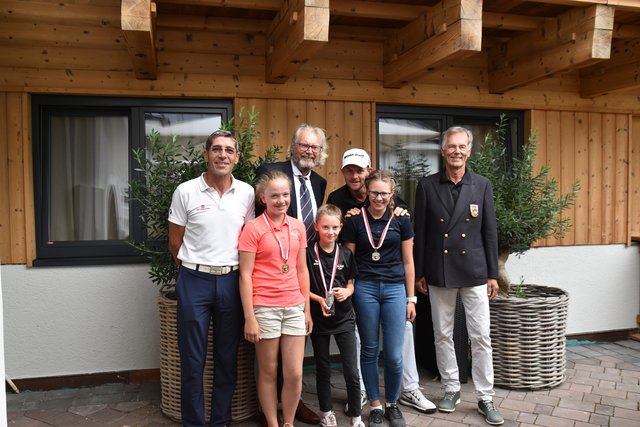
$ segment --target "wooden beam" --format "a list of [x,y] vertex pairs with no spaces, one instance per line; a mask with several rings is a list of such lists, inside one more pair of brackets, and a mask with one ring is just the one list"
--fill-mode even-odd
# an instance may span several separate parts
[[421,16],[392,35],[385,45],[385,57],[383,83],[384,87],[397,88],[409,82],[426,74],[431,68],[466,57],[477,52],[481,51],[482,31],[482,0],[443,0],[438,4],[432,7],[428,13]]
[[537,30],[520,35],[498,47],[489,50],[489,89],[491,93],[500,93],[529,84],[560,73],[585,67],[609,58],[611,45],[614,16],[614,7],[600,5],[594,5],[587,8],[574,8],[554,19],[541,24]]
[[614,91],[636,89],[640,88],[640,39],[634,40],[618,40],[613,43],[611,59],[582,70],[580,73],[580,96],[587,98],[591,98],[609,93]]
[[267,34],[266,51],[266,83],[284,83],[305,63],[310,59],[323,47],[329,42],[329,0],[284,0],[282,7],[272,22]]
[[157,77],[157,62],[155,40],[156,27],[155,23],[156,11],[156,5],[149,0],[121,0],[121,27],[123,31],[125,42],[134,67],[135,74],[137,79],[155,80]]

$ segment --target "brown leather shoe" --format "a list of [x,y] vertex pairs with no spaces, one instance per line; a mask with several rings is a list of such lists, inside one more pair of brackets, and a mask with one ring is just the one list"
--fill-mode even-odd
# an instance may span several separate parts
[[300,400],[296,409],[295,418],[299,421],[308,424],[312,425],[316,425],[320,423],[320,417],[312,410],[307,407],[302,400]]

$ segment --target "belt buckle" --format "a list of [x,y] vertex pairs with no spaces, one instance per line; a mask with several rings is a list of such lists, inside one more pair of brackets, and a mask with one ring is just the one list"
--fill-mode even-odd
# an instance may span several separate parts
[[226,267],[222,266],[210,266],[209,269],[209,273],[213,275],[222,275],[226,273],[225,270]]

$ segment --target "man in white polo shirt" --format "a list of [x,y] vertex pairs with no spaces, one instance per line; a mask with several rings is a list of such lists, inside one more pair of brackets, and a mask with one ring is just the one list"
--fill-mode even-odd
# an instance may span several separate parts
[[218,130],[207,139],[204,157],[208,170],[199,177],[180,184],[174,192],[169,213],[169,246],[176,263],[180,266],[176,284],[177,304],[177,326],[181,368],[181,411],[183,427],[205,426],[203,374],[206,357],[209,324],[213,321],[214,375],[213,384],[215,399],[211,396],[210,426],[228,426],[231,422],[231,405],[236,383],[237,351],[243,328],[243,311],[239,294],[238,239],[243,225],[254,217],[254,190],[250,185],[234,178],[231,173],[240,156],[238,142],[230,132]]

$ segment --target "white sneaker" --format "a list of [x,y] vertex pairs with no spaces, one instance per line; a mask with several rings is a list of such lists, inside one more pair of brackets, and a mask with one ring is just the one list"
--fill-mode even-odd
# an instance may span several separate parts
[[368,398],[365,390],[363,389],[361,389],[361,408],[363,408],[368,402]]
[[337,425],[335,414],[332,410],[327,414],[321,417],[321,423],[322,427],[336,427]]
[[350,424],[350,427],[365,427],[365,425],[363,421],[360,421],[354,424]]
[[[365,390],[363,389],[361,389],[361,408],[363,408],[368,402],[368,398]],[[347,402],[344,409],[345,415],[348,411],[348,402]]]
[[436,405],[426,398],[419,389],[409,391],[402,391],[399,401],[401,404],[412,407],[422,412],[427,413],[434,413],[436,410]]

